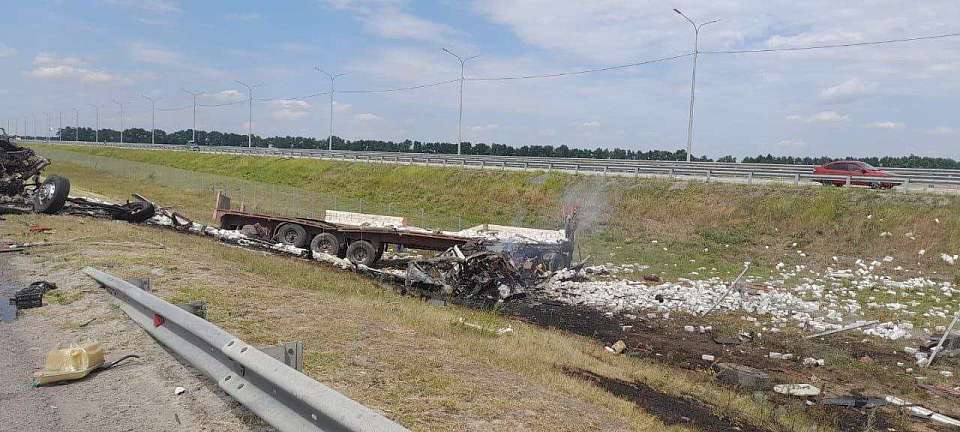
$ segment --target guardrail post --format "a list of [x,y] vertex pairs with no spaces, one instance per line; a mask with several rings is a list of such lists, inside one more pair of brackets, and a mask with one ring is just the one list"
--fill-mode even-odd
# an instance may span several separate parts
[[580,169],[580,165],[578,164],[576,164],[575,167],[575,174],[579,174]]
[[669,170],[669,178],[673,179],[674,177],[674,168],[671,167]]
[[846,186],[850,187],[852,180],[852,176],[848,175],[846,179]]
[[506,162],[504,161],[502,162],[501,163],[501,169],[504,170],[505,170],[506,166]]
[[748,171],[748,176],[747,181],[748,179],[748,184],[752,184],[753,178],[753,173],[751,170],[749,173]]
[[904,189],[907,191],[909,191],[911,183],[910,182],[911,178],[907,177],[904,183]]
[[554,168],[553,163],[548,163],[548,171],[552,171],[553,169]]
[[800,182],[800,174],[795,174],[795,185],[798,186],[799,186]]
[[605,165],[604,167],[603,174],[605,176],[607,176],[608,172],[608,166]]
[[634,167],[635,177],[639,177],[640,173],[640,168],[638,167]]
[[712,170],[708,169],[707,171],[706,182],[710,182],[711,180],[712,174]]

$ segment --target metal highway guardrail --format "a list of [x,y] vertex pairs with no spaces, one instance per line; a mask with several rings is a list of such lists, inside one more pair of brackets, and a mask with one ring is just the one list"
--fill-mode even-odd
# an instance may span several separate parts
[[112,275],[87,266],[82,271],[104,286],[120,301],[122,310],[154,338],[216,382],[221,389],[281,432],[335,431],[358,432],[409,432],[406,428],[318,382],[244,342],[215,325]]
[[[900,190],[917,191],[944,190],[952,192],[960,191],[960,170],[949,170],[910,168],[883,168],[892,176],[886,177],[813,175],[814,165],[745,164],[739,163],[662,161],[511,156],[465,155],[386,152],[377,152],[307,149],[290,149],[224,146],[201,146],[199,152],[284,157],[294,157],[381,163],[432,165],[469,168],[558,171],[587,174],[683,178],[687,178],[751,184],[755,182],[778,182],[798,185],[815,183],[872,184],[896,184]],[[47,144],[80,145],[109,147],[190,151],[186,145],[123,143],[102,143],[67,141],[48,141]]]

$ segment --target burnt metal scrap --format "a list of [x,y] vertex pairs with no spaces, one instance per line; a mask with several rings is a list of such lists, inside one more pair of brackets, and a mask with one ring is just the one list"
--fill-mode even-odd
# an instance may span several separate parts
[[[0,127],[0,203],[5,204],[9,202],[22,205],[19,207],[15,206],[9,212],[19,213],[25,211],[34,211],[44,213],[56,213],[62,209],[69,192],[70,186],[68,179],[60,176],[50,176],[41,181],[40,175],[43,169],[50,164],[49,160],[38,155],[31,149],[19,146],[11,142],[4,129]],[[26,210],[21,207],[28,206]]]
[[488,250],[481,242],[469,242],[462,247],[456,246],[434,258],[408,262],[404,291],[433,298],[485,307],[490,307],[498,303],[525,297],[528,289],[532,284],[530,279],[524,278],[520,271],[505,253]]

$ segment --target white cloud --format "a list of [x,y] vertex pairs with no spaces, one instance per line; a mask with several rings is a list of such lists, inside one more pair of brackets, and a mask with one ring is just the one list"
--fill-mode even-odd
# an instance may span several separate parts
[[767,47],[772,48],[793,47],[823,45],[837,44],[841,43],[862,42],[865,38],[863,34],[859,32],[835,31],[829,32],[807,32],[789,36],[774,35],[767,39],[765,43]]
[[33,63],[37,65],[62,65],[79,66],[85,63],[80,58],[73,56],[60,57],[54,53],[46,52],[39,52],[34,58]]
[[823,89],[820,93],[820,99],[828,102],[841,103],[852,102],[867,96],[874,94],[878,86],[876,83],[865,83],[858,78],[853,78],[842,83]]
[[224,16],[224,19],[228,21],[239,22],[251,22],[259,20],[261,17],[261,15],[257,13],[247,12],[245,13],[235,12],[233,13],[229,13]]
[[178,1],[170,0],[101,0],[103,3],[140,9],[148,12],[159,13],[179,13],[183,11]]
[[271,115],[275,120],[293,120],[305,117],[309,114],[308,109],[312,107],[312,105],[306,101],[300,100],[277,100],[269,102],[269,105],[272,110]]
[[369,113],[359,113],[355,115],[354,116],[354,120],[359,121],[373,121],[382,120],[382,117],[379,116],[375,114]]
[[849,120],[849,116],[845,114],[841,114],[835,111],[822,111],[810,116],[805,116],[794,114],[786,116],[786,120],[810,123],[832,123],[841,122]]
[[182,61],[182,55],[176,52],[153,46],[141,43],[134,43],[127,46],[131,58],[137,61],[148,63],[171,65],[180,64]]
[[353,12],[363,24],[365,30],[378,36],[391,39],[410,39],[429,42],[449,42],[458,36],[459,32],[449,25],[435,22],[413,15],[402,10],[403,2],[392,0],[328,0],[327,2],[332,8]]
[[37,79],[50,80],[69,80],[78,81],[86,83],[104,83],[119,80],[115,75],[102,71],[88,68],[85,63],[80,58],[71,56],[61,57],[51,53],[42,52],[35,56],[34,61],[35,67],[31,70],[25,73],[28,77]]
[[271,107],[281,109],[290,109],[301,110],[310,108],[312,105],[306,101],[300,100],[277,100],[269,102]]
[[484,125],[480,125],[470,126],[469,129],[470,130],[474,132],[483,132],[497,129],[501,128],[499,124],[488,124]]
[[203,96],[207,101],[215,103],[223,103],[236,102],[247,99],[247,94],[235,89],[229,89],[218,92],[207,94]]
[[873,122],[865,124],[865,127],[869,128],[880,129],[902,129],[906,127],[905,123],[900,122],[884,121],[879,121],[877,122]]
[[338,113],[341,113],[350,111],[352,107],[352,105],[339,102],[340,101],[334,101],[334,111]]
[[598,121],[594,120],[592,121],[588,121],[580,123],[577,126],[584,128],[594,128],[602,126],[600,125],[602,124]]
[[17,55],[19,51],[17,49],[4,45],[0,45],[0,59],[10,57]]
[[944,126],[940,126],[935,128],[927,130],[927,133],[933,135],[951,135],[957,133],[957,131],[955,128]]
[[277,120],[292,120],[302,118],[308,115],[308,112],[304,111],[300,111],[291,109],[281,109],[270,112],[272,117]]

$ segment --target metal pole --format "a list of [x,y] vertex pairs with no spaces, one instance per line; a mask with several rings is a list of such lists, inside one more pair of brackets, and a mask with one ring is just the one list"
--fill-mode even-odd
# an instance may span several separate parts
[[245,86],[248,90],[248,106],[249,110],[248,115],[248,147],[252,147],[252,111],[253,93],[253,89],[261,84],[252,85],[252,86],[238,80],[234,80],[239,84]]
[[124,127],[124,112],[123,103],[120,102],[116,100],[113,100],[115,104],[119,105],[120,111],[120,143],[123,144],[124,140],[123,141]]
[[687,151],[686,158],[687,162],[691,162],[692,156],[693,133],[694,117],[695,92],[696,80],[696,72],[699,50],[699,32],[702,27],[712,23],[718,22],[719,20],[708,21],[698,25],[691,19],[684,14],[678,9],[672,9],[678,14],[688,21],[693,26],[695,33],[695,43],[693,55],[693,60],[691,84],[690,98],[688,118],[687,145]]
[[464,77],[465,62],[478,57],[480,55],[476,55],[467,58],[463,58],[449,50],[445,48],[442,48],[443,51],[455,57],[460,62],[461,70],[459,81],[459,92],[458,125],[457,155],[461,155],[462,133],[463,103],[463,92],[465,76]]
[[75,112],[75,118],[76,128],[75,137],[75,141],[79,143],[80,139],[79,138],[80,129],[79,122],[79,110],[78,108],[74,108]]
[[91,104],[87,104],[90,106],[94,108],[96,113],[96,121],[95,138],[95,142],[99,144],[99,140],[100,118],[100,110],[99,112],[100,107],[97,105]]
[[186,93],[192,96],[193,100],[193,123],[191,141],[194,144],[196,144],[196,129],[197,97],[203,94],[202,92],[192,92],[185,89],[181,89]]
[[151,127],[152,125],[151,132],[151,144],[155,146],[155,133],[156,129],[155,124],[155,102],[160,98],[155,98],[149,97],[145,95],[140,95],[145,99],[151,102],[151,110],[152,116],[151,118],[152,122]]
[[328,150],[332,152],[332,139],[334,132],[334,104],[335,82],[336,78],[344,75],[344,73],[336,74],[331,74],[321,69],[318,65],[315,69],[328,77],[330,81],[330,94],[329,103],[330,107],[329,124],[328,146]]
[[58,134],[57,132],[58,137],[58,141],[62,142],[63,141],[62,130],[62,111],[58,113]]

